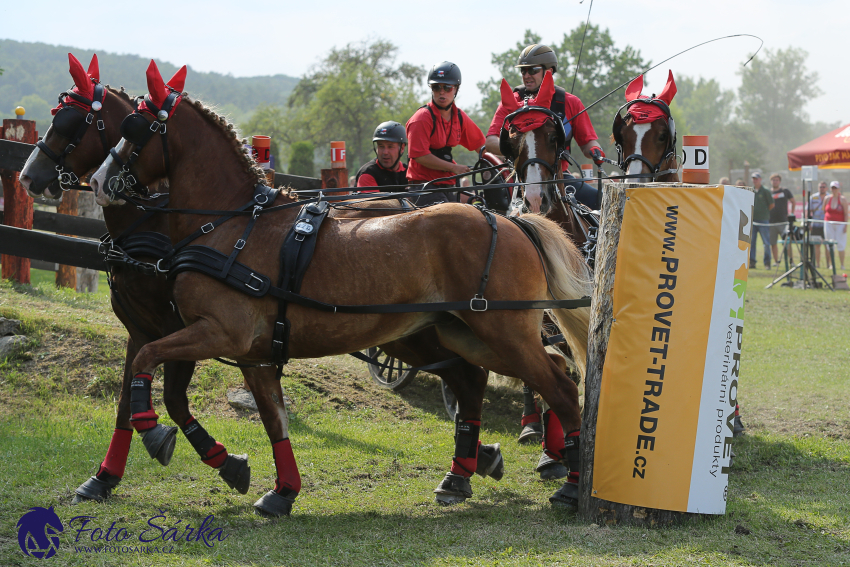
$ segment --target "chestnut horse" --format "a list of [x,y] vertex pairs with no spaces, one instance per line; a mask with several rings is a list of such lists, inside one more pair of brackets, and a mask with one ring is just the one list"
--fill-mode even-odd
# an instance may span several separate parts
[[[54,198],[48,187],[56,178],[58,156],[62,157],[62,170],[66,183],[80,178],[100,164],[114,145],[120,140],[119,126],[122,119],[136,108],[124,92],[106,87],[99,98],[99,113],[77,99],[92,93],[87,90],[99,82],[99,71],[95,55],[86,73],[74,56],[69,54],[71,74],[75,81],[74,100],[62,93],[59,100],[71,100],[79,104],[59,105],[62,112],[43,139],[43,145],[33,151],[21,174],[21,182],[33,197],[45,194]],[[75,502],[86,499],[101,500],[108,498],[123,476],[127,459],[132,430],[130,420],[130,365],[141,346],[181,328],[183,324],[172,304],[172,282],[161,276],[147,275],[117,264],[110,273],[113,309],[129,332],[122,389],[120,393],[112,444],[96,475],[77,488]],[[118,238],[132,228],[132,237],[168,234],[167,215],[146,213],[129,204],[104,208],[107,227],[114,241],[123,247],[129,240]],[[170,417],[179,424],[195,421],[189,410],[186,393],[195,362],[179,361],[164,364],[164,401]],[[456,358],[455,354],[440,346],[433,328],[381,347],[414,365],[425,365]],[[447,382],[462,400],[478,397],[472,392],[486,388],[486,371],[464,362],[450,367],[432,370]],[[477,474],[501,478],[503,466],[498,445],[481,445]],[[157,425],[164,433],[156,445],[145,444],[152,456],[165,465],[170,461],[174,446],[174,428]],[[156,263],[167,251],[160,250],[160,255],[150,256],[157,250],[137,246],[139,260]],[[378,209],[386,205],[382,201],[369,204],[371,211],[339,212],[340,215],[386,215]],[[95,121],[77,137],[77,129],[84,121],[87,113],[96,114],[100,124]],[[247,486],[251,469],[243,469],[239,487]],[[69,142],[76,142],[73,151],[61,156]],[[233,488],[234,479],[229,475],[224,477]],[[244,368],[242,372],[255,372],[263,370]],[[142,439],[152,439],[147,431]]]
[[[21,183],[33,197],[45,194],[55,198],[47,188],[56,178],[58,169],[66,183],[75,181],[98,166],[121,137],[119,131],[120,121],[136,107],[127,94],[100,84],[97,56],[93,56],[87,72],[73,55],[69,54],[70,70],[75,86],[70,92],[60,94],[60,106],[53,111],[54,119],[42,141],[29,157],[20,175]],[[131,364],[142,346],[182,328],[184,323],[175,312],[172,302],[171,283],[164,278],[143,274],[120,264],[113,265],[110,275],[112,309],[129,333],[122,385],[116,415],[116,425],[108,452],[97,473],[77,488],[75,500],[105,500],[123,477],[132,438],[130,386],[132,377]],[[155,237],[168,231],[167,215],[142,212],[128,204],[104,209],[104,218],[110,235],[122,246],[135,244],[139,260],[154,262],[166,252],[152,256],[162,246],[168,247],[168,239]],[[174,360],[164,365],[164,400],[170,418],[187,431],[192,423],[198,423],[189,410],[186,392],[194,370],[195,361]],[[249,486],[250,472],[246,457],[224,454],[210,461],[228,485],[244,494]],[[176,428],[158,424],[144,433],[143,442],[150,455],[164,465],[169,463],[174,449]],[[163,205],[163,196],[151,202]],[[255,372],[247,367],[243,372]]]
[[[364,305],[379,301],[386,304],[467,301],[479,287],[494,233],[483,214],[471,206],[446,204],[410,213],[370,219],[327,218],[315,243],[315,254],[302,282],[307,296],[330,305]],[[564,371],[562,357],[547,354],[540,341],[541,310],[505,310],[355,314],[312,309],[290,302],[286,314],[291,330],[288,348],[290,358],[310,358],[347,353],[401,338],[434,326],[439,344],[473,364],[509,376],[520,377],[545,398],[568,433],[580,429],[577,388]],[[250,201],[260,179],[248,165],[249,161],[226,122],[181,94],[185,67],[166,86],[152,62],[148,75],[149,98],[128,125],[128,132],[143,120],[147,129],[157,119],[167,125],[168,143],[140,146],[124,138],[90,181],[100,204],[110,206],[109,186],[124,177],[120,163],[131,159],[140,183],[169,178],[172,206],[177,209],[234,210]],[[273,328],[278,312],[278,301],[269,295],[253,298],[199,272],[177,274],[173,293],[186,328],[142,347],[132,366],[139,391],[149,391],[150,376],[158,365],[171,360],[198,360],[224,355],[245,364],[271,361]],[[498,238],[487,282],[487,300],[535,300],[582,297],[589,292],[583,260],[575,247],[552,221],[531,215],[527,220],[540,241],[539,253],[525,233],[508,219],[497,218]],[[275,515],[288,514],[302,484],[288,437],[288,423],[279,384],[273,374],[248,378],[273,448],[278,477],[275,488],[254,504],[261,512]],[[239,248],[239,262],[263,275],[279,272],[281,244],[294,223],[296,211],[290,208],[257,216],[251,236]],[[553,309],[581,367],[586,352],[588,309]],[[201,235],[193,241],[229,254],[244,233],[250,218],[239,216]],[[459,431],[455,462],[468,472],[476,469],[478,424],[470,423]],[[180,241],[215,219],[215,215],[173,214],[170,219],[172,241]],[[471,497],[468,476],[449,472],[436,491]],[[150,402],[136,417],[140,420],[156,422]],[[577,454],[577,438],[572,438],[562,454],[572,460]]]

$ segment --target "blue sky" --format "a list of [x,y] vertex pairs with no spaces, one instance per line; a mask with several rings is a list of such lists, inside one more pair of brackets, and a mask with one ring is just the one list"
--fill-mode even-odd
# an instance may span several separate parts
[[[145,56],[178,64],[188,63],[193,69],[247,76],[281,73],[299,77],[331,47],[379,36],[400,46],[399,60],[428,67],[446,59],[459,64],[466,84],[474,87],[461,92],[459,103],[478,101],[479,95],[474,83],[495,75],[489,54],[506,50],[519,41],[528,27],[550,42],[560,41],[564,33],[585,21],[589,0],[530,2],[346,2],[331,0],[320,2],[236,2],[221,0],[183,0],[179,2],[93,2],[71,5],[66,2],[32,0],[28,2],[2,2],[0,38],[33,41]],[[814,120],[850,122],[847,103],[850,81],[842,40],[850,26],[850,10],[847,0],[828,0],[810,3],[781,0],[678,0],[594,0],[591,22],[610,29],[618,47],[628,44],[640,49],[643,56],[656,62],[701,41],[729,34],[748,33],[760,36],[769,48],[801,47],[809,52],[809,67],[820,74],[819,86],[824,93],[806,109]],[[662,88],[668,67],[678,74],[716,78],[726,89],[738,87],[737,69],[758,46],[756,39],[742,38],[713,43],[678,58],[647,75],[651,90]],[[191,75],[186,88],[191,91]]]

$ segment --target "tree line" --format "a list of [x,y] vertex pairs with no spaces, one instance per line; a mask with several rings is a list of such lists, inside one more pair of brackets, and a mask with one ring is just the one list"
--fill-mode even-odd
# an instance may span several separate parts
[[[427,68],[396,62],[397,46],[383,39],[348,44],[342,48],[332,48],[299,82],[286,104],[264,104],[242,125],[245,132],[263,132],[273,137],[273,150],[280,163],[288,164],[290,173],[313,176],[317,167],[328,167],[328,147],[331,140],[346,140],[350,169],[355,170],[373,156],[371,138],[374,128],[386,119],[403,123],[431,97],[426,84]],[[785,49],[765,49],[745,67],[739,69],[741,84],[737,90],[723,89],[718,82],[672,66],[678,92],[670,108],[678,129],[680,153],[682,135],[710,135],[712,181],[745,164],[768,171],[787,168],[786,152],[841,124],[811,122],[803,107],[820,94],[817,73],[806,71],[807,52],[791,46]],[[475,105],[464,105],[464,93],[471,85],[461,86],[458,103],[485,133],[500,101],[499,85],[503,76],[513,86],[521,84],[521,78],[514,66],[521,50],[531,43],[545,43],[555,50],[560,61],[555,83],[579,97],[586,107],[653,64],[632,46],[618,47],[607,29],[590,24],[582,49],[583,25],[579,25],[558,40],[546,39],[527,29],[514,48],[490,56],[498,77],[476,84],[483,98]],[[608,156],[616,153],[609,139],[613,116],[625,101],[622,88],[587,111]],[[457,161],[473,165],[476,156],[459,148],[455,153]],[[646,80],[644,93],[653,92]],[[581,50],[581,58],[577,72],[575,66]]]

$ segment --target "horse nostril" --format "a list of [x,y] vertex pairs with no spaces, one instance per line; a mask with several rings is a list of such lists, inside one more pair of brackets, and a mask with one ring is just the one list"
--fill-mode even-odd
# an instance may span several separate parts
[[25,190],[29,191],[30,186],[32,182],[32,180],[29,176],[25,175],[22,175],[19,177],[19,181]]
[[90,181],[90,185],[94,194],[97,195],[98,193],[99,184],[98,180],[94,177],[92,177]]

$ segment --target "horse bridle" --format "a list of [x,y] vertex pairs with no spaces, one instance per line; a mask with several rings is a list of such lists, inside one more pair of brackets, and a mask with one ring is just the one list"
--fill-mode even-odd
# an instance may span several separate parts
[[[60,187],[64,192],[72,189],[82,190],[89,189],[80,185],[80,180],[74,172],[65,170],[65,159],[77,146],[83,138],[89,126],[96,123],[104,150],[104,155],[108,155],[110,148],[105,132],[105,125],[101,115],[103,104],[106,94],[106,90],[102,84],[93,80],[94,86],[92,100],[71,91],[60,93],[58,100],[61,107],[53,118],[52,123],[54,130],[59,135],[71,141],[58,156],[42,139],[35,144],[45,155],[55,163]],[[88,112],[84,115],[72,108],[75,106],[87,108]],[[65,98],[69,98],[79,104],[66,103]]]
[[[633,161],[639,161],[646,165],[651,173],[628,174],[628,178],[650,178],[654,182],[661,176],[678,172],[678,167],[661,170],[662,165],[672,159],[676,160],[676,130],[669,106],[662,100],[653,97],[647,98],[638,98],[628,102],[619,108],[615,116],[612,126],[612,133],[614,137],[618,158],[616,162],[606,159],[605,161],[619,168],[625,174],[628,170],[629,163]],[[651,104],[659,108],[666,115],[669,135],[668,142],[663,157],[655,164],[651,163],[646,157],[637,153],[632,154],[624,158],[623,153],[621,130],[625,123],[622,113],[624,109],[627,115],[630,107],[636,103]]]
[[[149,189],[138,181],[138,176],[132,173],[133,166],[139,158],[139,154],[154,135],[159,132],[162,144],[165,172],[169,171],[170,163],[167,139],[167,121],[181,98],[181,93],[171,89],[160,109],[153,103],[149,95],[144,96],[145,109],[141,110],[137,109],[123,120],[120,127],[122,138],[135,146],[126,162],[120,157],[115,148],[110,148],[109,153],[115,162],[121,167],[121,171],[116,175],[110,178],[103,190],[107,197],[113,202],[117,195],[128,194],[134,197],[149,197]],[[146,111],[153,116],[154,120],[150,123],[141,113]]]

